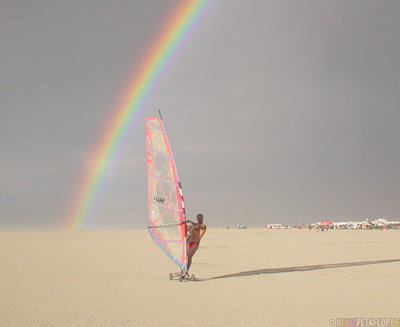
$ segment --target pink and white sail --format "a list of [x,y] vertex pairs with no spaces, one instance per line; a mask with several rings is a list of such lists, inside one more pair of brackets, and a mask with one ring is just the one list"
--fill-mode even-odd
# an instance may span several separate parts
[[171,148],[162,119],[151,117],[145,117],[146,154],[147,188],[148,216],[148,229],[154,241],[181,269],[186,270],[187,253],[186,250],[186,220],[182,190]]

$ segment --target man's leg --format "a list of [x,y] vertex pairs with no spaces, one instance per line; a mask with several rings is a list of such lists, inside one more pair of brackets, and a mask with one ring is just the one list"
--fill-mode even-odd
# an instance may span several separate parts
[[188,272],[191,265],[192,261],[192,258],[199,247],[199,244],[197,243],[195,243],[189,248],[188,253],[188,259],[187,266],[187,270]]

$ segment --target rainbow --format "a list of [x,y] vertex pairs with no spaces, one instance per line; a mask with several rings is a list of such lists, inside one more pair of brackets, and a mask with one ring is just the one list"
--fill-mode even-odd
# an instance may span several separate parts
[[119,103],[113,111],[106,131],[102,134],[99,142],[94,147],[87,172],[81,180],[75,193],[72,208],[67,217],[66,228],[81,229],[98,192],[108,163],[115,154],[122,140],[132,125],[136,114],[155,85],[172,56],[190,29],[198,19],[207,6],[213,0],[181,0],[176,9],[161,30],[134,75]]

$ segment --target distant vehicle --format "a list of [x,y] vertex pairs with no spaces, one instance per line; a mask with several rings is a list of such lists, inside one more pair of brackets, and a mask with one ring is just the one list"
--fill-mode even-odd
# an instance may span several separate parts
[[364,223],[358,222],[354,223],[353,222],[353,226],[352,224],[351,229],[361,229],[363,224]]
[[386,229],[389,223],[387,219],[383,218],[377,218],[379,219],[375,219],[372,223],[373,224],[375,229]]
[[332,223],[334,224],[334,228],[337,229],[346,229],[350,228],[351,225],[352,227],[352,223],[348,222],[338,222],[336,223]]
[[237,225],[237,229],[247,229],[247,226],[245,225]]

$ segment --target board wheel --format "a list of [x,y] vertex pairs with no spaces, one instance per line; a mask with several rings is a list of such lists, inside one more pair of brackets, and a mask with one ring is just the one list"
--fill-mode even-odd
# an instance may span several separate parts
[[195,281],[195,276],[193,273],[190,278],[190,279],[192,282]]
[[182,282],[183,278],[183,276],[181,275],[179,275],[179,282]]
[[169,275],[169,280],[172,280],[173,278],[173,274],[171,272]]

